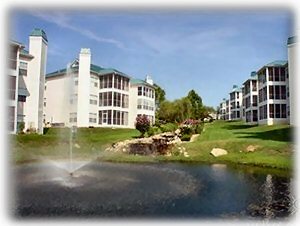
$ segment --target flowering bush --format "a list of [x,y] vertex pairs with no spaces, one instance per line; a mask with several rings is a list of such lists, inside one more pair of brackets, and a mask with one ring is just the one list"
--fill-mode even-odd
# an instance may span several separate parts
[[144,137],[145,133],[149,130],[150,126],[150,121],[146,115],[140,115],[136,117],[136,121],[135,125],[136,129],[140,131],[141,133],[141,137]]
[[180,128],[183,135],[188,134],[188,135],[195,134],[199,134],[201,133],[203,129],[203,125],[200,120],[190,119],[186,119],[181,123]]

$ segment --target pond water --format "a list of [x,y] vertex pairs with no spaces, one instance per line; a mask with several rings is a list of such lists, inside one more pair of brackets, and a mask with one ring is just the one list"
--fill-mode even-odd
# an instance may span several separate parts
[[207,165],[199,164],[165,163],[140,164],[91,162],[87,163],[77,162],[77,167],[72,176],[64,166],[64,162],[42,162],[22,165],[15,167],[15,190],[16,194],[14,208],[14,212],[17,217],[122,217],[145,218],[176,218],[211,219],[271,219],[275,218],[286,219],[294,213],[293,178],[285,173],[263,170],[258,168],[244,167],[238,168],[220,164]]

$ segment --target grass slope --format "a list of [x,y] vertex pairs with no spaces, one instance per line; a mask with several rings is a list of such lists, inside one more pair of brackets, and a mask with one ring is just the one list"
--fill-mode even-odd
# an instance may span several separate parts
[[[293,158],[292,131],[289,125],[261,126],[246,125],[242,122],[232,122],[217,121],[205,125],[205,129],[195,142],[183,144],[190,157],[184,157],[183,155],[166,157],[168,156],[142,156],[111,152],[104,152],[105,148],[115,142],[127,139],[131,139],[139,135],[138,130],[128,129],[88,128],[83,128],[79,129],[75,141],[80,147],[73,147],[73,154],[74,158],[98,159],[102,161],[127,162],[179,161],[192,162],[227,163],[233,163],[262,166],[283,169],[292,169]],[[18,163],[46,158],[51,159],[68,158],[69,154],[69,145],[70,131],[67,129],[55,129],[51,128],[46,135],[38,135],[34,134],[22,135],[15,135],[11,136],[11,148],[14,162]],[[216,158],[209,154],[212,148],[222,148],[228,150],[228,155],[223,156]],[[258,148],[253,152],[246,152],[248,145],[254,145]]]

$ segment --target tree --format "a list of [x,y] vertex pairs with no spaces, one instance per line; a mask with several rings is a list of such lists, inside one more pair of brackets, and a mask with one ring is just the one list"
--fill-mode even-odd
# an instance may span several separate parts
[[141,137],[144,137],[145,133],[149,130],[150,126],[150,121],[146,115],[140,115],[136,117],[136,121],[135,125],[136,129],[140,131],[141,133]]
[[166,100],[165,96],[165,92],[164,89],[163,89],[159,86],[156,84],[154,84],[155,90],[155,103],[157,107],[158,108],[159,108],[162,102]]
[[190,101],[192,106],[192,113],[191,118],[196,119],[202,119],[204,116],[205,109],[203,108],[202,99],[194,90],[190,90],[187,97]]

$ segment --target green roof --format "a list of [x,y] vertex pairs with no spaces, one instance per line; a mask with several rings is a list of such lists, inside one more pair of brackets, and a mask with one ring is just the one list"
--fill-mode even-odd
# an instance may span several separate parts
[[39,28],[34,28],[30,35],[31,36],[40,36],[46,41],[48,41],[46,33],[41,29]]
[[[90,66],[90,71],[95,73],[99,75],[103,75],[107,74],[116,73],[125,77],[131,78],[130,77],[124,73],[117,70],[113,68],[104,68],[100,66],[92,64]],[[67,69],[65,68],[46,74],[46,76],[47,78],[56,76],[65,74]],[[79,67],[77,66],[73,67],[72,68],[73,71],[78,71]]]
[[130,80],[130,84],[133,85],[139,85],[139,84],[144,85],[151,86],[149,87],[155,88],[155,86],[150,84],[143,80],[134,78],[131,78]]
[[30,54],[29,53],[27,50],[23,49],[21,49],[20,54],[27,57],[34,58],[34,56]]
[[281,67],[286,65],[287,63],[287,61],[283,60],[276,60],[278,61],[274,61],[265,65],[267,67]]
[[287,41],[287,45],[293,44],[297,42],[297,40],[298,40],[296,36],[291,36],[293,37],[289,37]]

